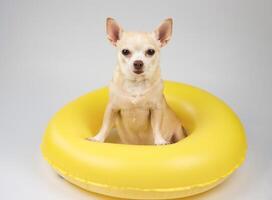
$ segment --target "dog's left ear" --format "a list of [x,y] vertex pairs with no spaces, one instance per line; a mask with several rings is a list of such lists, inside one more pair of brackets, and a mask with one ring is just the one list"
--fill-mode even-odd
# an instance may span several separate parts
[[106,23],[106,27],[107,37],[111,43],[115,46],[116,46],[117,41],[120,40],[123,30],[119,24],[112,18],[107,18]]
[[165,46],[170,39],[172,34],[172,30],[173,22],[172,18],[167,18],[169,19],[165,19],[154,32],[155,34],[156,39],[160,41],[161,47]]

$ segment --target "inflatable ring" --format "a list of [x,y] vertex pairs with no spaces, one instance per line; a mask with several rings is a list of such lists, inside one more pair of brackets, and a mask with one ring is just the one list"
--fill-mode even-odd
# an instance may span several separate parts
[[104,143],[92,142],[85,139],[96,134],[101,126],[104,109],[108,101],[108,91],[106,87],[90,93],[70,103],[63,108],[54,116],[46,130],[41,147],[43,155],[53,168],[68,181],[86,190],[106,195],[130,199],[168,199],[189,196],[209,190],[223,181],[243,162],[246,152],[246,141],[243,127],[234,112],[223,102],[216,97],[200,89],[180,83],[164,81],[164,94],[169,105],[180,118],[190,134],[184,139],[174,144],[158,146],[152,145],[131,145],[114,143],[115,139]]

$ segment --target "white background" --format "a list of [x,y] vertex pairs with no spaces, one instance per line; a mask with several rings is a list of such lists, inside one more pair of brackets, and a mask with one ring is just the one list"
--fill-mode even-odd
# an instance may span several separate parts
[[246,163],[220,186],[206,193],[187,199],[194,200],[254,200],[272,200],[272,156],[271,107],[272,97],[271,93],[272,57],[272,1],[213,0],[163,1],[110,1],[64,0],[30,1],[0,0],[0,168],[0,200],[31,199],[59,200],[112,199],[112,198],[92,194],[79,189],[57,177],[41,156],[39,147],[43,132],[51,116],[63,105],[81,95],[94,89],[109,84],[116,61],[116,51],[105,38],[105,18],[109,16],[115,17],[125,29],[151,31],[165,18],[171,16],[175,19],[173,37],[168,46],[162,50],[162,74],[165,79],[188,83],[205,89],[224,100],[238,114],[246,129],[248,141],[248,151]]

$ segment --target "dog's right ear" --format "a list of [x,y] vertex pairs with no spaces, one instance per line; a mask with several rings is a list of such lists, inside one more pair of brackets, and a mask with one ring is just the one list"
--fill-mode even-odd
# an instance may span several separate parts
[[123,30],[117,22],[112,18],[107,18],[106,23],[107,38],[108,38],[111,43],[115,46],[116,46],[117,41],[120,40]]

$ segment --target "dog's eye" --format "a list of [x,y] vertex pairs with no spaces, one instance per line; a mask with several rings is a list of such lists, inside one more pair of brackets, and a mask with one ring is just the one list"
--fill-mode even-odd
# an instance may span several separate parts
[[155,50],[153,49],[148,49],[146,52],[147,55],[151,56],[155,54]]
[[126,56],[130,54],[130,51],[127,49],[123,49],[122,52],[123,55]]

